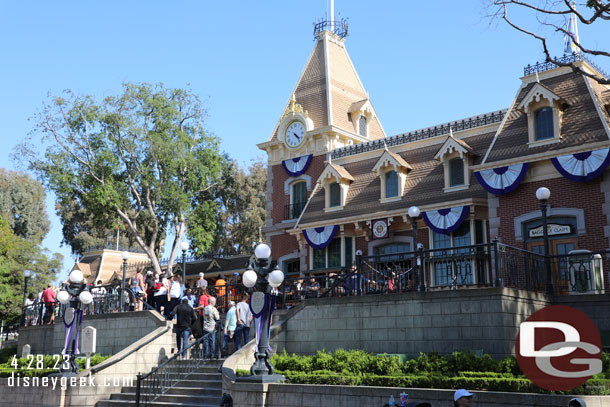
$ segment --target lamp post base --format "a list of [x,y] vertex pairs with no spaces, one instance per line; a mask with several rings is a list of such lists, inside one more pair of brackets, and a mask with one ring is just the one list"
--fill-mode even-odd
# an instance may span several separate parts
[[237,382],[254,383],[263,383],[261,384],[270,383],[281,383],[285,382],[285,378],[283,375],[275,374],[269,375],[255,375],[241,376],[236,379]]

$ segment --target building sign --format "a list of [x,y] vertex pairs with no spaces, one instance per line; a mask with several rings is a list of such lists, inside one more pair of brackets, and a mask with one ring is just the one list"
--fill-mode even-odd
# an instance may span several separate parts
[[[568,234],[572,233],[572,225],[551,224],[546,225],[548,226],[547,231],[549,236]],[[530,238],[534,238],[543,237],[543,225],[535,228],[530,229],[528,233]]]
[[388,226],[387,219],[381,219],[379,220],[374,220],[372,223],[372,227],[373,239],[383,239],[388,237]]

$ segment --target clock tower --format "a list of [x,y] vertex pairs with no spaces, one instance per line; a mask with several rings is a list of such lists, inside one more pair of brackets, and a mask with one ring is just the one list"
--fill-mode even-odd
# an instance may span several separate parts
[[305,208],[318,180],[328,163],[327,156],[334,149],[386,137],[374,108],[346,50],[345,44],[348,28],[346,20],[334,21],[316,22],[314,30],[316,44],[268,140],[256,145],[268,154],[268,167],[266,225],[263,232],[272,250],[272,258],[278,260],[278,264],[289,277],[307,272],[309,249],[308,244],[301,234],[290,233]]

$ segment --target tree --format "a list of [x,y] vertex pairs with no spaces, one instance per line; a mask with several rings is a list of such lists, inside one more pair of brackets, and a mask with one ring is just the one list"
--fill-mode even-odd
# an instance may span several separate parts
[[[602,84],[610,84],[610,78],[605,78],[581,69],[573,59],[563,59],[551,56],[548,43],[553,35],[560,35],[562,39],[569,34],[567,28],[569,20],[574,17],[581,23],[586,25],[597,24],[602,24],[610,20],[610,1],[588,0],[585,9],[580,12],[573,0],[489,0],[489,4],[492,9],[492,16],[502,19],[513,28],[540,41],[545,56],[546,62],[550,62],[558,66],[570,66],[574,72],[582,74],[591,78]],[[593,56],[610,57],[610,52],[604,50],[590,48],[572,35],[570,35],[579,54]],[[524,11],[519,14],[520,18],[513,19],[512,13],[509,17],[509,10]],[[532,24],[537,25],[535,29],[525,27],[529,25],[526,21],[529,16]]]
[[[36,125],[30,137],[40,136],[44,145],[48,146],[43,156],[39,155],[31,141],[20,145],[18,153],[49,189],[55,192],[59,202],[72,201],[94,219],[94,223],[106,229],[112,229],[112,222],[119,220],[132,238],[147,254],[155,270],[160,273],[159,258],[160,245],[169,227],[175,235],[168,263],[172,266],[192,213],[194,199],[212,188],[220,177],[222,157],[218,152],[217,139],[207,134],[204,128],[205,109],[198,98],[189,89],[167,89],[161,84],[125,84],[121,95],[108,97],[97,103],[92,96],[78,96],[67,90],[64,97],[51,97],[36,117]],[[191,230],[200,226],[194,223]],[[194,233],[206,233],[195,229]]]
[[23,271],[29,269],[35,273],[29,284],[28,292],[36,293],[40,291],[55,278],[56,273],[61,269],[63,262],[63,256],[57,253],[51,254],[45,249],[41,249],[39,244],[15,234],[10,226],[8,220],[0,216],[0,319],[15,322],[20,318],[23,294],[24,280]]
[[261,229],[264,225],[266,216],[266,196],[267,168],[264,162],[259,160],[252,163],[248,168],[247,172],[234,161],[227,161],[222,182],[218,186],[217,193],[220,209],[217,219],[217,232],[214,246],[217,251],[226,252],[250,253],[253,243],[262,241]]
[[0,168],[0,214],[8,223],[13,233],[20,237],[34,241],[38,243],[42,241],[50,229],[50,223],[45,208],[45,194],[43,186],[37,181],[25,174],[17,172],[10,171]]

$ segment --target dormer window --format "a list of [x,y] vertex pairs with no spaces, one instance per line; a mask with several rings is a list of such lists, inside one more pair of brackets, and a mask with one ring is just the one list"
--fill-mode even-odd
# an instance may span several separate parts
[[366,117],[367,116],[361,115],[359,121],[358,120],[359,128],[359,132],[358,134],[362,137],[368,138],[368,121]]
[[552,108],[548,107],[542,107],[534,112],[535,134],[535,139],[536,141],[549,139],[554,137],[553,120],[553,112]]
[[322,185],[325,191],[325,211],[329,211],[342,210],[346,203],[349,186],[354,179],[345,168],[339,165],[331,163],[328,164],[318,179],[318,183]]
[[383,203],[402,199],[405,189],[406,175],[412,168],[401,156],[386,149],[377,162],[371,171],[377,173],[380,179],[381,191],[380,202]]
[[369,124],[375,117],[375,112],[369,99],[364,99],[354,103],[349,107],[348,112],[349,115],[354,127],[353,130],[357,135],[363,138],[369,138]]
[[465,184],[464,169],[464,161],[461,157],[456,157],[449,160],[449,186],[452,187],[460,186]]
[[452,131],[450,131],[450,135],[434,157],[442,163],[444,170],[444,191],[448,192],[466,189],[469,187],[470,173],[469,167],[472,163],[475,156],[474,150],[464,141],[453,137]]
[[398,188],[399,178],[397,172],[392,170],[385,173],[385,197],[387,198],[398,197]]
[[334,182],[329,184],[329,207],[337,207],[341,205],[341,188],[339,183],[338,182]]
[[517,108],[527,115],[528,124],[529,146],[533,147],[544,144],[554,143],[560,141],[560,132],[563,110],[567,105],[563,99],[546,86],[536,82],[517,107]]

